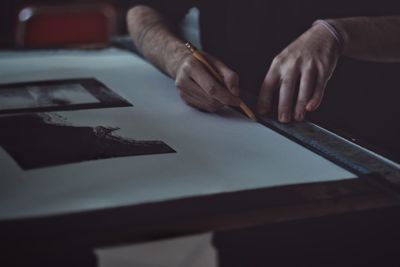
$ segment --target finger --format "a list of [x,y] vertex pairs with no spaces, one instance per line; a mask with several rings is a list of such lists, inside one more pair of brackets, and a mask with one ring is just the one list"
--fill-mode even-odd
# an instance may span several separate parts
[[212,112],[217,111],[224,106],[221,103],[214,99],[209,96],[192,80],[187,78],[184,78],[180,80],[178,88],[180,89],[180,96],[187,104],[191,106],[205,111]]
[[309,67],[303,71],[300,80],[299,91],[297,100],[295,110],[294,116],[296,121],[303,121],[305,116],[306,110],[306,106],[312,95],[314,91],[317,73],[316,69],[313,67]]
[[221,104],[216,104],[219,103],[214,100],[212,100],[208,103],[203,102],[199,102],[198,99],[194,98],[190,95],[183,92],[181,93],[181,97],[185,102],[186,104],[194,108],[204,111],[212,113],[214,113],[218,111],[223,108],[223,105]]
[[194,82],[193,83],[192,90],[188,90],[184,92],[189,96],[194,99],[201,105],[209,106],[213,107],[217,107],[219,110],[219,108],[225,106],[217,100],[211,97],[207,94]]
[[315,111],[320,105],[322,101],[322,100],[328,80],[326,79],[321,75],[319,75],[314,92],[311,98],[308,102],[306,106],[306,110],[310,112],[313,111]]
[[209,98],[200,98],[188,93],[184,91],[180,92],[181,97],[188,105],[201,110],[213,113],[223,108],[223,105],[217,101],[213,99]]
[[207,59],[214,66],[217,71],[221,76],[223,80],[225,85],[232,94],[238,97],[240,92],[239,87],[239,76],[222,62],[209,55],[205,55]]
[[295,91],[296,87],[299,77],[299,71],[295,69],[287,72],[281,83],[279,94],[279,105],[278,109],[279,119],[280,122],[287,123],[291,121],[293,105]]
[[190,96],[199,99],[200,101],[203,99],[207,99],[207,101],[212,98],[195,82],[191,78],[185,77],[185,78],[181,80],[178,87],[181,91]]
[[267,113],[271,109],[272,103],[272,98],[274,93],[278,88],[279,87],[280,75],[277,68],[276,69],[274,65],[272,65],[265,78],[262,84],[260,91],[258,102],[258,109],[259,113],[263,114]]
[[211,97],[226,105],[239,106],[240,102],[239,98],[233,95],[222,85],[220,83],[217,79],[212,76],[208,70],[199,62],[193,65],[196,66],[191,70],[190,75],[193,80]]

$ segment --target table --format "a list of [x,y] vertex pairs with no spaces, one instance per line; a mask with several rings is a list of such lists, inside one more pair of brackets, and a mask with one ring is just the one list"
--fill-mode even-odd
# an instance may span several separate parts
[[197,111],[181,103],[174,87],[173,82],[137,56],[120,50],[112,49],[103,51],[12,52],[0,54],[0,83],[94,77],[132,103],[132,107],[54,112],[69,123],[94,127],[101,125],[120,127],[119,134],[141,140],[161,138],[178,153],[153,156],[114,158],[23,171],[4,150],[0,151],[1,162],[0,187],[0,247],[8,251],[67,247],[88,248],[132,242],[136,242],[209,231],[233,229],[269,223],[281,223],[300,219],[397,206],[398,199],[382,189],[320,157],[263,126],[255,124],[234,110],[227,110],[219,115],[211,115]]

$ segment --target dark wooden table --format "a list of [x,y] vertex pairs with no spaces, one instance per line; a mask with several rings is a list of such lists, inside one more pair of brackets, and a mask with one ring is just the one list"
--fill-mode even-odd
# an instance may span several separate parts
[[67,259],[77,259],[85,265],[90,261],[95,262],[87,253],[96,247],[117,245],[199,233],[211,231],[224,231],[264,225],[275,227],[291,222],[307,220],[311,222],[321,217],[344,216],[350,213],[354,214],[390,210],[392,215],[399,211],[397,207],[399,200],[393,196],[362,179],[354,179],[345,181],[312,184],[245,191],[155,203],[75,214],[16,221],[0,221],[0,248],[5,261],[9,263],[21,260],[23,264],[28,264],[25,260],[32,263],[34,259],[41,261],[54,257],[60,259],[63,263]]

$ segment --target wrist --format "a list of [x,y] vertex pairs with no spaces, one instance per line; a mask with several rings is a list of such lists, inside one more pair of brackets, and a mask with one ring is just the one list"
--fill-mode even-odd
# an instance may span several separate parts
[[341,36],[343,44],[342,51],[343,54],[345,54],[348,47],[349,41],[349,34],[347,30],[346,29],[345,20],[343,19],[326,19],[325,21],[334,27],[336,30]]
[[166,56],[170,57],[165,61],[169,63],[166,67],[167,73],[174,79],[176,79],[177,74],[181,66],[186,59],[187,57],[191,56],[191,54],[189,50],[185,47],[185,43],[181,40],[177,40],[171,44],[171,48],[167,50],[173,52],[169,55]]
[[339,55],[343,54],[343,53],[345,49],[345,42],[346,44],[345,38],[342,33],[338,28],[333,22],[333,20],[323,20],[319,19],[321,20],[317,20],[311,25],[314,27],[318,27],[322,30],[329,34],[332,40],[334,40],[334,43],[337,49]]

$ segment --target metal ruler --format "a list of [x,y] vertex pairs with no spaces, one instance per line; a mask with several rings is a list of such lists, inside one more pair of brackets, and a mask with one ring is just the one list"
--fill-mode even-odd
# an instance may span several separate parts
[[258,117],[260,123],[272,129],[293,141],[305,147],[353,173],[361,177],[366,178],[376,185],[381,187],[390,192],[400,196],[400,165],[385,158],[347,140],[312,123],[308,122],[283,124],[267,117]]

